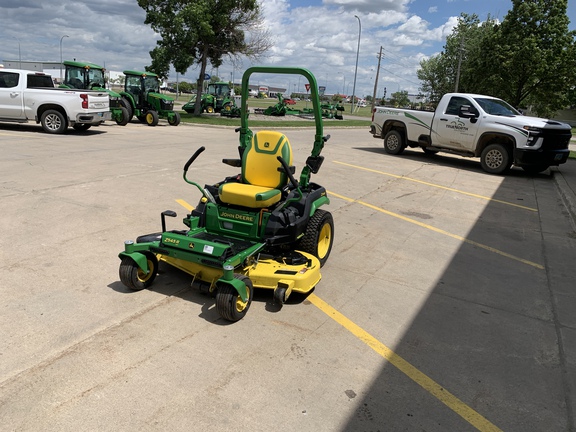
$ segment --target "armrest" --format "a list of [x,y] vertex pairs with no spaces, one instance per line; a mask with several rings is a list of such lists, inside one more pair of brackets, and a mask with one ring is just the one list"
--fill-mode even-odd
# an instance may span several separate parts
[[223,159],[222,161],[223,163],[233,167],[241,167],[242,165],[242,161],[239,159]]

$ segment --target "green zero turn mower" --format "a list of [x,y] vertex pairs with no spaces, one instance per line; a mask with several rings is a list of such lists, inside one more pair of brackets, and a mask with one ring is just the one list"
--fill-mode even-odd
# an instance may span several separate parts
[[155,127],[158,123],[159,119],[167,119],[170,125],[177,126],[181,120],[180,114],[174,110],[174,99],[166,95],[160,94],[160,81],[158,75],[151,72],[144,72],[127,70],[123,72],[125,76],[125,87],[124,91],[120,93],[126,101],[129,108],[129,120],[134,115],[142,122]]
[[[183,220],[184,230],[166,230],[166,217],[175,217],[176,213],[168,210],[161,213],[162,232],[140,236],[134,241],[126,241],[124,251],[119,254],[121,261],[119,272],[121,282],[133,291],[149,287],[157,275],[159,261],[163,261],[192,275],[192,285],[215,296],[217,312],[225,319],[233,322],[242,319],[251,305],[254,288],[273,290],[273,298],[278,305],[282,305],[292,292],[309,293],[321,279],[320,269],[326,262],[331,252],[334,236],[334,224],[332,214],[320,208],[330,202],[325,188],[310,181],[311,174],[318,173],[324,158],[320,154],[329,136],[323,136],[323,126],[316,79],[309,70],[292,67],[251,67],[244,73],[242,81],[241,123],[239,130],[239,158],[224,159],[223,163],[240,169],[240,173],[215,184],[202,186],[188,178],[188,169],[205,148],[199,148],[185,164],[183,177],[186,182],[196,187],[202,195],[197,206]],[[313,148],[297,180],[294,176],[295,168],[292,164],[292,151],[288,138],[281,132],[266,130],[254,132],[248,128],[248,108],[249,78],[253,73],[292,74],[305,76],[310,84],[316,127]]]

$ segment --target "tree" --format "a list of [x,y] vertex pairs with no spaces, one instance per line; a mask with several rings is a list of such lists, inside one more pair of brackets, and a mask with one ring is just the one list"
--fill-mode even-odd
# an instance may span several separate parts
[[458,68],[460,73],[457,91],[484,94],[500,97],[518,107],[531,105],[538,114],[548,116],[571,101],[570,91],[576,78],[576,71],[573,67],[576,59],[575,32],[568,30],[567,0],[512,0],[512,7],[501,23],[489,17],[482,24],[476,15],[462,14],[452,34],[448,36],[442,53],[421,62],[417,75],[422,82],[420,90],[432,100],[438,100],[442,95],[455,89]]
[[492,49],[498,69],[498,79],[493,83],[495,90],[505,99],[515,106],[531,104],[539,115],[550,115],[559,108],[568,104],[568,91],[573,84],[576,77],[574,66],[576,58],[575,38],[576,32],[568,30],[569,20],[566,14],[568,0],[512,0],[513,7],[495,33]]
[[146,11],[145,23],[150,25],[161,37],[156,46],[151,52],[152,64],[148,69],[162,76],[167,76],[171,63],[177,72],[185,74],[188,68],[195,64],[200,66],[197,84],[197,96],[194,114],[200,114],[201,91],[208,63],[217,69],[223,62],[225,57],[229,57],[234,61],[238,61],[243,55],[252,60],[259,58],[271,45],[270,38],[267,31],[261,28],[261,12],[258,0],[138,0],[138,5]]
[[398,107],[405,107],[409,105],[410,105],[410,101],[408,97],[408,92],[404,90],[403,91],[399,91],[394,93],[392,93],[390,102],[393,106]]

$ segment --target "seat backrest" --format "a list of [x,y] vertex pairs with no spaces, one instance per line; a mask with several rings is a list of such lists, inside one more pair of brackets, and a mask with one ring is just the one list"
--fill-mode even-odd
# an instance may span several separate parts
[[243,182],[253,185],[274,188],[282,188],[287,182],[287,175],[283,172],[277,170],[283,165],[277,160],[277,156],[281,156],[289,166],[292,164],[292,152],[290,144],[286,136],[279,132],[263,130],[255,133],[249,146],[245,149],[242,160],[242,176]]

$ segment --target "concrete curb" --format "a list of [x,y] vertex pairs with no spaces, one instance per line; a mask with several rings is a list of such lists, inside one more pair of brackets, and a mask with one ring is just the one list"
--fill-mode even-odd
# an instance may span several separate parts
[[553,173],[553,177],[556,184],[560,193],[560,195],[572,219],[575,226],[576,226],[576,192],[572,188],[564,176],[561,171],[556,171],[556,169]]

